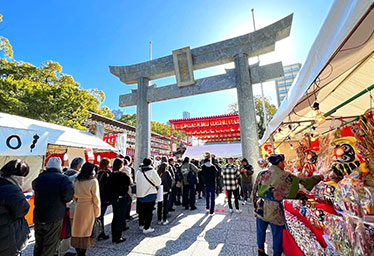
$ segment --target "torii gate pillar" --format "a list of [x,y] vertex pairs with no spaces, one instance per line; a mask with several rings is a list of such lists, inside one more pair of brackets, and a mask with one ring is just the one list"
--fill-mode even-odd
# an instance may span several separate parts
[[257,126],[255,108],[249,65],[248,64],[248,54],[240,54],[235,57],[235,67],[237,87],[237,92],[238,106],[240,121],[240,132],[241,138],[242,156],[246,158],[251,165],[255,167],[254,163],[256,163],[260,155],[259,153],[258,140]]
[[137,99],[137,103],[136,130],[136,140],[135,161],[135,165],[137,169],[144,157],[149,157],[151,154],[151,147],[150,143],[151,139],[151,111],[150,104],[147,100],[147,93],[149,85],[149,79],[142,77],[138,79]]

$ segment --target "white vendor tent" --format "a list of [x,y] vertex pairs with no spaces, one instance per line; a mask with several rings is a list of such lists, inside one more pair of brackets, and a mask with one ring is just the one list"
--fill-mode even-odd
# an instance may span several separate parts
[[[333,4],[329,13],[321,29],[310,50],[307,58],[298,76],[291,87],[287,97],[283,102],[277,112],[267,126],[263,137],[259,142],[261,146],[268,141],[270,137],[274,136],[275,141],[282,141],[290,135],[288,129],[278,130],[280,126],[292,122],[300,122],[294,131],[296,133],[309,127],[314,121],[316,113],[311,107],[315,101],[319,102],[320,111],[326,116],[332,117],[332,121],[317,127],[321,133],[328,130],[336,124],[334,118],[346,118],[363,114],[365,110],[371,107],[371,95],[368,91],[373,88],[369,86],[374,85],[374,19],[373,0],[336,0]],[[347,104],[349,99],[353,100]],[[362,95],[358,96],[361,91]]]
[[185,150],[184,156],[186,156],[192,158],[202,158],[202,156],[207,152],[211,152],[209,153],[214,154],[218,157],[240,157],[242,156],[241,143],[233,143],[229,144],[211,144],[199,146],[193,146],[187,147],[186,152]]
[[0,167],[9,161],[17,158],[25,160],[29,164],[31,168],[30,174],[26,177],[24,189],[29,189],[31,182],[39,173],[43,166],[43,162],[47,149],[48,145],[64,146],[72,150],[72,152],[78,148],[89,148],[102,151],[117,151],[113,147],[90,133],[54,124],[8,114],[0,113]]

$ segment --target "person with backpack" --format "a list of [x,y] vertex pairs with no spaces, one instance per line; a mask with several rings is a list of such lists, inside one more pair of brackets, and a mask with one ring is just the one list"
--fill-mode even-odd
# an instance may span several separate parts
[[0,256],[15,256],[20,255],[21,252],[26,246],[30,231],[24,215],[28,213],[30,207],[22,191],[24,179],[29,173],[29,166],[24,161],[18,160],[12,160],[3,166],[0,171],[0,251]]
[[207,153],[205,154],[205,158],[203,161],[202,170],[202,174],[204,178],[205,187],[206,191],[206,211],[209,212],[210,216],[214,216],[215,204],[215,192],[216,178],[218,175],[218,171],[216,167],[211,163],[210,155],[211,154]]
[[98,236],[97,240],[105,240],[109,239],[109,235],[106,235],[104,231],[104,217],[107,209],[110,204],[111,206],[111,197],[109,184],[109,180],[111,173],[111,171],[109,167],[110,161],[106,158],[102,158],[99,164],[99,168],[98,173],[96,176],[97,179],[99,184],[100,195],[100,199],[101,205],[100,204],[101,213],[99,218],[102,224],[102,228],[103,232]]
[[139,228],[145,234],[154,232],[154,229],[150,227],[152,220],[153,211],[157,197],[158,188],[161,184],[161,179],[158,174],[155,170],[152,165],[152,161],[150,158],[146,158],[143,160],[143,164],[136,173],[135,177],[137,186],[136,187],[136,193],[138,200]]
[[73,184],[66,175],[62,174],[61,158],[57,157],[51,157],[48,161],[46,170],[40,174],[32,183],[32,187],[34,191],[35,195],[33,218],[35,226],[35,237],[34,256],[53,255],[55,252],[58,245],[63,223],[63,220],[66,214],[66,204],[72,200],[74,195],[74,189]]
[[189,208],[192,210],[196,210],[195,201],[196,188],[195,187],[198,182],[197,173],[201,170],[189,161],[191,160],[187,157],[185,157],[181,167],[181,171],[183,176],[183,201],[185,209],[188,210]]
[[168,160],[164,155],[161,160],[161,164],[158,169],[158,173],[161,179],[163,188],[163,201],[158,202],[157,208],[158,220],[158,224],[161,224],[166,225],[169,223],[167,219],[169,202],[169,198],[171,189],[173,184],[173,179],[174,181],[172,174],[170,173],[170,169],[168,164]]
[[233,208],[231,200],[232,195],[234,195],[235,203],[236,213],[241,213],[241,211],[239,208],[239,183],[240,173],[238,167],[234,164],[234,160],[231,156],[228,160],[228,163],[223,170],[223,179],[226,190],[227,191],[228,203],[230,209],[230,213],[234,212],[233,211]]

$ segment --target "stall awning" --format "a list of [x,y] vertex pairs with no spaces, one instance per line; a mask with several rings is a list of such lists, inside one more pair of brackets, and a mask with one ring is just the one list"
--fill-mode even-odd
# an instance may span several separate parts
[[[284,122],[295,122],[315,119],[315,113],[311,106],[316,101],[320,103],[320,112],[326,113],[374,84],[374,19],[373,0],[336,0],[333,5],[319,33],[310,50],[307,58],[298,76],[291,87],[288,95],[268,125],[263,137],[260,141],[260,145],[264,144],[277,130]],[[336,111],[331,116],[337,118],[359,115],[372,106],[369,91]],[[276,132],[275,141],[281,141],[288,136],[287,132]],[[311,124],[307,122],[301,122],[294,132],[304,129]],[[331,128],[330,123],[318,127],[322,132]]]
[[[67,127],[63,126],[27,118],[8,114],[4,113],[0,113],[0,129],[12,129],[13,132],[18,130],[23,132],[31,131],[31,136],[37,131],[39,135],[42,134],[45,138],[47,144],[58,145],[70,147],[89,148],[105,151],[116,151],[116,149],[112,147],[108,144],[99,138],[94,136],[90,133]],[[9,153],[16,154],[18,149],[8,149]],[[14,142],[12,141],[9,143],[19,143],[15,140]],[[25,151],[21,151],[23,156]],[[28,152],[32,152],[30,148]],[[13,144],[14,148],[17,145]],[[0,151],[0,152],[7,152],[5,151]],[[46,147],[44,151],[45,154]]]

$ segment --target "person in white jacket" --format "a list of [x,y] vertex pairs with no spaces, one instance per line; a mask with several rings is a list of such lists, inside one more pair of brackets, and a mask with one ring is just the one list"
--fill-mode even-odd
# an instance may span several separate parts
[[158,188],[161,184],[161,180],[158,174],[154,169],[152,165],[152,160],[149,158],[144,158],[142,167],[137,171],[136,176],[136,193],[138,200],[139,227],[143,232],[145,234],[154,232],[154,230],[150,227],[152,219],[153,211],[157,197]]

